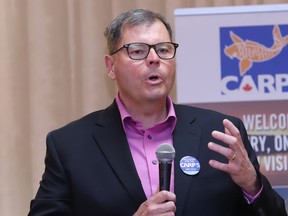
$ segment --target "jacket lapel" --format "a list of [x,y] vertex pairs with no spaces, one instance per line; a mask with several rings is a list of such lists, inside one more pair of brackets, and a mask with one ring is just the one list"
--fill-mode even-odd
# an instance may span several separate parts
[[[136,170],[133,160],[123,128],[119,111],[115,102],[112,105],[102,112],[100,118],[97,118],[95,128],[93,134],[95,141],[101,150],[107,161],[111,166],[115,173],[135,202],[137,207],[146,200],[146,197]],[[198,153],[200,142],[201,129],[199,128],[195,122],[197,117],[191,115],[191,111],[186,113],[185,109],[182,109],[181,106],[174,105],[177,118],[177,123],[174,131],[173,138],[174,145],[176,152],[174,163],[175,175],[175,192],[177,199],[177,215],[181,215],[185,204],[187,195],[193,182],[193,176],[190,176],[183,173],[180,167],[180,160],[185,156],[192,156],[196,158],[198,157]]]
[[110,164],[116,175],[122,183],[125,188],[135,202],[137,206],[146,200],[146,197],[139,178],[136,169],[134,165],[133,160],[124,131],[122,125],[120,114],[116,105],[115,100],[112,105],[103,111],[100,118],[97,119],[96,126],[93,134],[97,145],[98,145],[106,159],[109,164]]
[[175,191],[177,202],[176,200],[177,211],[177,215],[181,215],[186,201],[187,195],[194,180],[194,176],[187,175],[181,170],[180,165],[180,161],[183,157],[187,156],[191,156],[198,159],[198,155],[200,144],[201,129],[196,122],[196,116],[191,116],[191,111],[186,113],[184,109],[179,112],[180,107],[176,105],[175,110],[177,117],[177,123],[175,128],[173,140],[176,153],[174,162],[175,182]]

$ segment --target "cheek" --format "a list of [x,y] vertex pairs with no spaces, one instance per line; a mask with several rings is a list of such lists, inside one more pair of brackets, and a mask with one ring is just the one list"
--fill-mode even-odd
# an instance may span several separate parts
[[116,78],[119,88],[126,89],[131,89],[135,88],[139,85],[138,83],[138,79],[137,75],[135,71],[127,70],[123,69],[125,70],[118,71],[118,73],[116,73]]
[[167,71],[169,71],[167,75],[168,76],[168,80],[172,82],[174,82],[176,74],[176,68],[175,63],[170,64],[172,65],[167,65]]
[[126,83],[130,85],[138,83],[141,78],[140,76],[142,68],[141,65],[134,63],[134,64],[128,61],[128,62],[120,64],[116,65],[119,67],[114,71],[117,71],[116,76],[116,78],[117,80],[122,79],[120,80],[125,86],[125,82]]

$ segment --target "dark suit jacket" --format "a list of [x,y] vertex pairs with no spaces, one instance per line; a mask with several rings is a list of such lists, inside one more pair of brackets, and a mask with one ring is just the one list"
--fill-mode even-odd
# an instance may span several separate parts
[[[125,134],[123,129],[119,112],[115,102],[104,110],[92,113],[59,129],[49,133],[47,137],[47,152],[45,160],[46,168],[36,196],[31,202],[30,216],[54,215],[61,216],[67,215],[88,216],[126,216],[133,215],[141,204],[146,198],[131,155]],[[260,174],[256,156],[249,143],[246,132],[242,123],[239,119],[212,111],[180,105],[174,105],[177,117],[177,124],[173,136],[176,153],[175,162],[175,190],[177,211],[176,215],[191,216],[209,216],[266,215],[281,216],[286,214],[283,199],[273,191],[265,177]],[[253,205],[248,205],[240,188],[233,183],[229,175],[210,167],[208,161],[212,159],[227,162],[226,158],[208,149],[207,145],[209,141],[220,142],[213,139],[210,134],[215,129],[223,131],[223,126],[222,122],[224,118],[230,119],[240,130],[250,158],[254,165],[263,184],[263,190],[260,196]],[[190,176],[183,173],[178,163],[182,157],[191,155],[198,159],[201,165],[201,170],[196,176]]]

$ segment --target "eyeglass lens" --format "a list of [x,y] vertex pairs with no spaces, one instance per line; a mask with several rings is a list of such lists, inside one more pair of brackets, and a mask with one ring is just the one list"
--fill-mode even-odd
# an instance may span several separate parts
[[149,53],[151,48],[154,48],[155,51],[160,58],[165,59],[170,59],[174,57],[176,48],[175,48],[174,44],[173,44],[169,42],[163,42],[165,43],[161,43],[154,45],[150,45],[143,43],[135,43],[129,44],[128,48],[127,49],[129,57],[133,59],[139,59],[137,60],[143,59],[147,57]]

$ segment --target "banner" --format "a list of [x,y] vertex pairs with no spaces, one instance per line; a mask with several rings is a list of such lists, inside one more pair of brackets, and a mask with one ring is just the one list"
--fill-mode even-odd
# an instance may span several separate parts
[[240,117],[243,121],[248,133],[251,144],[257,154],[262,173],[268,178],[274,188],[285,200],[288,208],[288,71],[288,4],[280,4],[276,5],[268,5],[225,7],[175,9],[175,28],[176,42],[180,44],[177,53],[177,71],[176,82],[177,102],[205,108],[213,109],[225,113]]

